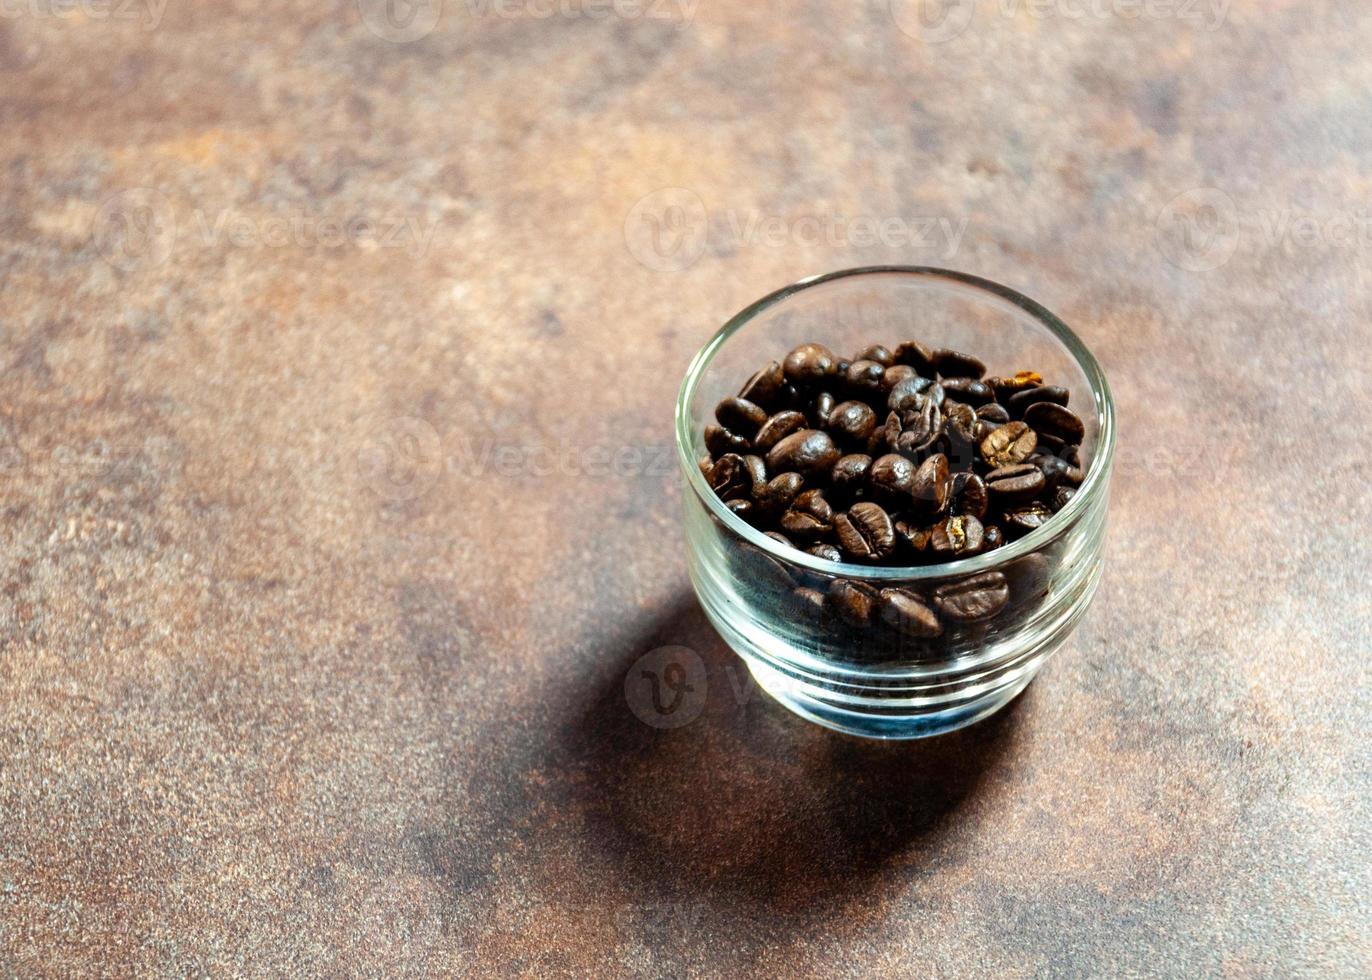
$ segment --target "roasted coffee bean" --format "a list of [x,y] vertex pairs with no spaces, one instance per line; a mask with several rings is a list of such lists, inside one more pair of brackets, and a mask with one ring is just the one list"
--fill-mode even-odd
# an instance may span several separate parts
[[749,500],[740,498],[736,498],[725,501],[725,506],[736,515],[746,521],[751,522],[755,514],[755,509],[753,503]]
[[940,586],[935,589],[933,598],[940,614],[950,620],[966,623],[984,620],[996,615],[1007,603],[1009,595],[1005,577],[1001,572],[991,571]]
[[843,555],[839,548],[831,544],[825,543],[821,543],[806,549],[808,554],[830,561],[839,562],[843,561]]
[[933,356],[930,350],[918,341],[911,340],[898,344],[893,353],[896,363],[910,366],[925,377],[932,377],[934,369],[933,364]]
[[893,444],[889,442],[892,427],[889,415],[885,432],[891,448],[912,458],[918,458],[931,448],[943,433],[945,419],[931,399],[926,397],[920,402],[917,408],[898,414],[898,433]]
[[877,591],[864,583],[843,579],[835,579],[828,588],[829,607],[848,625],[858,628],[865,628],[871,624],[878,597]]
[[1005,541],[1003,532],[998,525],[984,525],[983,532],[983,551],[990,551],[1002,546]]
[[950,468],[956,471],[963,470],[970,470],[978,458],[977,449],[979,445],[977,419],[973,410],[968,405],[948,403],[946,407],[945,424]]
[[798,346],[788,353],[783,362],[783,369],[786,379],[792,383],[803,388],[812,388],[837,374],[838,358],[825,346],[813,343],[807,343]]
[[816,476],[832,467],[841,454],[828,434],[818,430],[806,429],[786,436],[769,450],[765,458],[768,472],[775,473],[795,471],[807,477]]
[[705,445],[710,454],[716,458],[729,453],[747,453],[752,447],[750,441],[746,438],[716,424],[707,424],[704,428],[703,434]]
[[912,590],[901,588],[882,589],[879,595],[879,613],[883,621],[910,636],[927,639],[939,636],[942,632],[942,626],[934,609]]
[[753,478],[743,457],[730,453],[719,458],[712,468],[708,478],[711,487],[719,497],[727,502],[737,499],[747,499],[752,496]]
[[1010,415],[1003,405],[994,402],[977,407],[975,414],[979,420],[1000,425],[1010,421]]
[[1074,488],[1066,486],[1059,486],[1054,490],[1050,500],[1050,507],[1055,512],[1059,511],[1065,507],[1070,501],[1077,491]]
[[776,409],[787,383],[781,364],[776,361],[771,361],[748,380],[739,392],[739,397],[768,409]]
[[888,395],[887,407],[892,411],[905,412],[919,409],[928,399],[926,394],[935,382],[918,375],[912,375],[902,380],[891,389]]
[[794,590],[793,596],[802,616],[811,621],[820,620],[827,617],[830,611],[828,601],[825,593],[810,587],[802,586]]
[[850,454],[842,457],[835,463],[830,475],[831,486],[838,494],[845,497],[851,497],[861,491],[866,487],[873,462],[870,456],[863,454]]
[[754,490],[754,503],[762,511],[771,516],[778,516],[784,513],[803,489],[804,479],[798,472],[787,472],[774,477],[763,486]]
[[1069,398],[1069,393],[1067,389],[1059,386],[1037,385],[1025,389],[1009,397],[1005,405],[1013,418],[1022,418],[1029,405],[1044,402],[1049,402],[1065,406]]
[[859,397],[877,399],[885,389],[884,379],[887,368],[877,361],[871,360],[858,360],[851,363],[844,373],[844,382],[848,392]]
[[1060,439],[1067,445],[1077,445],[1083,440],[1085,432],[1083,422],[1074,412],[1060,405],[1050,402],[1037,402],[1027,407],[1023,415],[1023,421],[1037,432]]
[[911,496],[917,509],[929,516],[941,514],[947,506],[950,490],[949,472],[946,455],[936,453],[926,459],[917,469],[911,489]]
[[756,455],[747,455],[742,458],[751,482],[750,497],[755,499],[760,491],[767,483],[767,477],[764,460]]
[[991,431],[982,442],[980,447],[982,456],[988,465],[995,468],[1023,462],[1035,449],[1037,442],[1037,433],[1024,422],[1010,422]]
[[985,374],[986,366],[981,360],[971,355],[945,348],[938,348],[932,352],[933,367],[942,378],[954,378],[963,377],[979,379]]
[[1044,475],[1044,487],[1049,490],[1055,489],[1072,468],[1064,459],[1054,455],[1041,453],[1037,453],[1030,457],[1028,461],[1038,467]]
[[798,495],[789,508],[781,517],[780,526],[787,535],[798,540],[811,541],[828,534],[833,528],[833,511],[831,506],[818,489],[804,491]]
[[980,519],[985,516],[988,503],[988,491],[984,478],[974,473],[965,471],[956,473],[951,477],[950,488],[950,510],[955,514],[975,517]]
[[742,398],[730,396],[720,401],[715,410],[716,419],[724,427],[747,438],[753,437],[768,417],[766,411],[752,402]]
[[784,546],[791,547],[795,545],[784,535],[776,531],[766,531],[764,535]]
[[893,353],[887,348],[879,344],[873,344],[856,353],[853,361],[867,360],[879,363],[885,367],[893,366],[896,362]]
[[808,421],[802,412],[791,410],[783,410],[774,415],[763,424],[753,441],[753,448],[765,454],[783,438],[808,427]]
[[1012,396],[1023,390],[1041,385],[1043,381],[1042,377],[1036,372],[1030,371],[1021,371],[1009,378],[995,377],[988,379],[998,402],[1004,403]]
[[879,561],[891,555],[895,548],[895,533],[892,521],[886,511],[874,502],[863,501],[856,504],[845,513],[837,515],[834,519],[834,530],[839,545],[846,555],[861,561]]
[[1034,496],[1045,488],[1044,472],[1031,462],[1000,467],[989,472],[985,478],[985,483],[992,499],[1000,504],[1025,500]]
[[1034,553],[1016,559],[1007,565],[1004,572],[1007,582],[1011,602],[1017,606],[1042,597],[1048,591],[1051,568],[1048,559],[1041,554]]
[[977,554],[984,548],[983,527],[976,517],[959,515],[948,517],[934,525],[931,530],[929,545],[934,552],[946,561]]
[[899,506],[909,502],[914,485],[916,466],[909,459],[898,454],[886,454],[872,461],[868,478],[874,496]]
[[930,529],[915,522],[905,520],[901,520],[894,523],[898,541],[898,547],[902,547],[908,552],[915,555],[923,554],[928,549],[930,534]]
[[897,364],[885,369],[882,379],[882,387],[888,393],[901,382],[918,375],[914,368],[903,364]]
[[699,458],[697,464],[699,470],[708,483],[713,469],[714,463],[713,457],[707,454]]
[[814,416],[821,426],[827,425],[830,416],[835,406],[836,401],[833,395],[827,392],[823,392],[816,397],[814,409]]
[[993,391],[986,382],[972,378],[962,377],[945,378],[941,383],[947,398],[966,404],[974,409],[991,402],[994,397]]
[[846,401],[835,406],[829,414],[825,424],[826,429],[840,442],[853,446],[865,447],[877,424],[877,415],[867,403],[860,401]]
[[1035,501],[1029,503],[1018,505],[1006,511],[1004,517],[1004,529],[1009,538],[1016,539],[1025,535],[1040,527],[1052,517],[1052,511],[1042,503]]

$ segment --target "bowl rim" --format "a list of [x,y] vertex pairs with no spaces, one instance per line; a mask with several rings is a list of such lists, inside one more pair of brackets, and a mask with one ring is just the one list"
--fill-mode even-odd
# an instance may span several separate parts
[[[739,536],[779,561],[829,576],[876,582],[939,580],[994,570],[1039,550],[1073,526],[1107,490],[1115,449],[1115,404],[1102,368],[1086,344],[1060,318],[1032,299],[1007,286],[979,276],[932,266],[879,265],[855,267],[807,277],[767,294],[730,318],[692,358],[679,389],[676,406],[675,433],[679,461],[687,484],[717,519]],[[1069,503],[1043,526],[1015,541],[980,555],[939,564],[912,566],[879,566],[829,561],[781,544],[750,525],[728,509],[709,486],[701,472],[691,444],[690,404],[709,364],[726,342],[761,313],[804,291],[844,279],[893,275],[931,282],[951,283],[1002,304],[1007,303],[1038,321],[1064,345],[1086,377],[1099,420],[1098,440],[1085,479]]]

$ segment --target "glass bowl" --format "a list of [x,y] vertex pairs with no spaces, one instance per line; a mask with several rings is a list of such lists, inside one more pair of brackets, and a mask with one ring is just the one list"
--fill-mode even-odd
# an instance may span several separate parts
[[[694,357],[682,385],[675,414],[678,454],[685,482],[684,517],[691,580],[706,615],[763,689],[791,711],[827,727],[861,736],[896,740],[936,735],[973,723],[1000,709],[1021,692],[1085,613],[1099,580],[1115,434],[1114,409],[1108,384],[1097,361],[1074,333],[1044,307],[1009,288],[978,277],[935,268],[890,266],[852,269],[809,278],[764,297],[733,317]],[[891,347],[911,339],[972,354],[987,363],[989,376],[1031,369],[1071,391],[1071,408],[1086,425],[1080,453],[1084,477],[1073,498],[1039,528],[990,552],[942,564],[896,568],[830,561],[781,544],[732,513],[711,489],[698,463],[705,453],[703,433],[720,399],[735,394],[754,371],[805,341],[824,344],[842,358],[873,343]],[[855,591],[869,596],[891,587],[912,590],[940,612],[938,636],[915,636],[873,616],[870,622],[833,597]],[[995,602],[957,602],[957,593],[994,596]]]

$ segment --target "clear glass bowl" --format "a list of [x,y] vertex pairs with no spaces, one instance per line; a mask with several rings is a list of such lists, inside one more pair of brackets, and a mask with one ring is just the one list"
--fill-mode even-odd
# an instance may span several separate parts
[[[814,276],[766,296],[731,319],[694,357],[680,391],[675,419],[678,454],[686,486],[684,516],[691,578],[703,609],[722,637],[740,655],[761,687],[787,708],[820,724],[857,735],[889,739],[924,737],[966,726],[998,710],[1022,691],[1083,615],[1099,581],[1114,443],[1114,406],[1101,366],[1074,333],[1045,308],[1005,286],[966,274],[924,267],[870,267]],[[805,341],[823,343],[843,358],[874,342],[890,347],[908,339],[974,354],[996,375],[1031,369],[1071,391],[1071,408],[1086,424],[1081,457],[1086,476],[1072,500],[1042,527],[989,553],[939,565],[899,568],[831,562],[782,545],[730,512],[710,488],[697,463],[704,454],[703,430],[720,398],[735,394],[754,371]],[[906,588],[930,598],[977,577],[1009,593],[1002,609],[982,620],[942,622],[943,633],[934,639],[914,639],[878,619],[871,625],[853,625],[813,599],[833,589]]]

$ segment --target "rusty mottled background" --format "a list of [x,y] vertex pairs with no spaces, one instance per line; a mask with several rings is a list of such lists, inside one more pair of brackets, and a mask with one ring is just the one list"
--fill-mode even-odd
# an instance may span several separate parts
[[[0,18],[0,974],[624,975],[1365,975],[1372,970],[1369,735],[1372,226],[1372,7],[1278,0],[830,3],[496,0],[297,0],[10,0]],[[1017,705],[988,724],[922,745],[873,746],[807,726],[750,689],[691,598],[681,552],[669,416],[686,360],[722,320],[763,293],[809,273],[884,261],[953,266],[1017,286],[1064,316],[1095,349],[1112,379],[1122,415],[1106,576],[1090,616]],[[629,665],[663,644],[694,650],[708,677],[691,723],[669,730],[640,721],[625,698]]]

